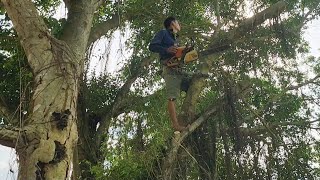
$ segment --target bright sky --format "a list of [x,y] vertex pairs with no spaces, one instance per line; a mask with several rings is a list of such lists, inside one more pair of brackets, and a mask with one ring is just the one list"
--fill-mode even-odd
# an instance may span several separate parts
[[305,35],[304,35],[307,41],[309,41],[311,49],[311,54],[317,57],[319,57],[320,55],[320,35],[319,31],[320,27],[320,20],[316,20],[310,23],[309,22],[309,27],[305,33]]
[[[5,147],[0,145],[0,180],[13,180],[17,179],[17,166],[15,152],[13,149]],[[10,172],[10,170],[11,169],[15,172]]]
[[[15,180],[16,178],[17,172],[15,152],[11,149],[0,145],[0,180]],[[320,57],[320,35],[319,31],[320,27],[320,20],[317,20],[310,23],[308,28],[305,33],[305,37],[307,41],[309,41],[311,48],[311,55],[313,55],[317,57]],[[118,41],[120,42],[113,42],[117,47],[121,47],[123,43],[123,42]],[[104,70],[102,69],[101,68],[101,62],[98,61],[98,64],[97,64],[92,67],[100,67],[99,71]],[[116,62],[110,62],[112,66],[116,66],[115,65],[120,62],[114,61]],[[123,53],[117,51],[118,57],[123,55]],[[124,38],[129,38],[126,34]],[[119,58],[109,58],[111,59],[115,59],[117,60]],[[9,171],[12,169],[13,173]],[[124,39],[120,40],[124,42]],[[101,52],[103,51],[102,49]]]

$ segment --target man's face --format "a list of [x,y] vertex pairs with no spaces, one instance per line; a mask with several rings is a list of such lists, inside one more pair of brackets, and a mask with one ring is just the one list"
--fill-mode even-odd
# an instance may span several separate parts
[[170,26],[172,29],[174,33],[176,33],[180,31],[181,29],[179,22],[176,20],[171,22],[171,26]]

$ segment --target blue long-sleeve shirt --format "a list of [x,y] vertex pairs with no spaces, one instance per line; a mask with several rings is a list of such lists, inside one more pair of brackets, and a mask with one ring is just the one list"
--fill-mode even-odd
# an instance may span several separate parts
[[162,29],[164,30],[159,31],[151,41],[149,45],[149,50],[153,52],[159,53],[160,57],[160,60],[162,60],[170,58],[174,56],[173,54],[167,52],[167,48],[172,47],[170,46],[178,45],[178,41],[176,37],[171,30],[166,29]]

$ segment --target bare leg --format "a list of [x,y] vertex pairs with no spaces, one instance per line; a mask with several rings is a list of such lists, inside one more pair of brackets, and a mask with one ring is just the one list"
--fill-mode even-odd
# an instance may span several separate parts
[[169,99],[171,100],[168,100],[168,110],[169,114],[172,124],[173,129],[176,131],[182,131],[186,129],[186,127],[179,125],[179,124],[176,113],[175,104],[174,100],[173,99]]

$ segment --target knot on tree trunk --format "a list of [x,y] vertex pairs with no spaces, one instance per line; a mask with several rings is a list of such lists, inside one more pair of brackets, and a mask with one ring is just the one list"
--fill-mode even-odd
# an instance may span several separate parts
[[51,164],[53,164],[61,162],[66,156],[66,147],[64,145],[57,141],[54,141],[55,145],[55,153],[53,158],[52,161],[48,162]]
[[54,119],[54,120],[56,123],[57,129],[62,130],[66,127],[67,127],[68,123],[68,118],[71,113],[69,109],[66,110],[62,112],[53,112],[52,115]]

